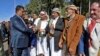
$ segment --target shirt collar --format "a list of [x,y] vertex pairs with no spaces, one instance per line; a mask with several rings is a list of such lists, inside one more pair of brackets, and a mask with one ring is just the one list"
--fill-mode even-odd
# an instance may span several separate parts
[[60,17],[57,17],[53,20],[56,20]]
[[[95,19],[96,23],[100,23],[100,19],[96,19],[96,21]],[[89,19],[94,20],[92,18]]]

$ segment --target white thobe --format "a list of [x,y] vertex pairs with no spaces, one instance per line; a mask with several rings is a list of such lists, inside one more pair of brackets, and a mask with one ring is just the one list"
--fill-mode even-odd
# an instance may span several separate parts
[[[47,47],[47,37],[45,36],[43,37],[39,37],[37,48],[37,54],[44,54],[44,56],[49,56],[49,49]],[[45,29],[48,24],[48,20],[43,20],[45,21],[41,21],[40,29],[44,29],[45,31]],[[39,45],[39,46],[38,47],[38,45]]]

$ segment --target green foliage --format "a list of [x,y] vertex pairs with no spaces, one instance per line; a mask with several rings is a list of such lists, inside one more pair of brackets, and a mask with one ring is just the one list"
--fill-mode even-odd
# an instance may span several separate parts
[[29,4],[26,5],[26,10],[27,8],[28,13],[34,12],[39,13],[40,10],[46,10],[50,15],[51,10],[55,7],[63,8],[64,6],[64,0],[30,0]]
[[74,0],[74,2],[73,2],[76,6],[80,7],[81,5],[81,12],[84,16],[89,10],[88,11],[89,7],[89,0]]
[[[29,4],[26,5],[26,10],[27,8],[28,13],[32,13],[33,12],[38,13],[42,10],[46,10],[49,14],[50,15],[51,14],[51,10],[55,7],[57,7],[61,9],[63,15],[64,13],[64,8],[68,3],[64,1],[66,0],[30,0]],[[84,14],[84,15],[88,12],[89,6],[89,0],[70,0],[74,2],[73,3],[77,6],[80,7],[80,4],[82,4],[81,8],[82,7],[81,11],[82,9],[82,14]]]
[[41,9],[41,5],[39,4],[42,3],[38,0],[30,0],[30,3],[26,5],[26,8],[29,14],[33,12],[34,12],[38,13]]

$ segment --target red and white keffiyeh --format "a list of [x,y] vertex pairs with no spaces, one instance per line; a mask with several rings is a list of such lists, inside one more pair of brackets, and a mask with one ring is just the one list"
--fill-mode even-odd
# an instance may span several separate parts
[[96,32],[95,28],[97,27],[96,24],[96,20],[94,20],[90,18],[87,20],[85,20],[84,25],[85,30],[87,30],[89,34],[90,38],[89,36],[89,43],[88,41],[89,45],[89,56],[97,56],[99,48],[99,42]]

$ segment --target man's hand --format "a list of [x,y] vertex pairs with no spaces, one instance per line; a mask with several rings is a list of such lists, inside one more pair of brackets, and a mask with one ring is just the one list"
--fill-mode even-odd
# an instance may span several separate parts
[[52,23],[50,26],[50,29],[54,29],[54,25]]
[[33,24],[32,28],[35,33],[37,31],[37,27],[34,25]]
[[61,49],[63,46],[63,44],[61,40],[58,45]]
[[39,29],[39,32],[44,32],[46,30],[42,29]]
[[69,48],[69,53],[72,54],[73,54],[74,50],[71,48]]

